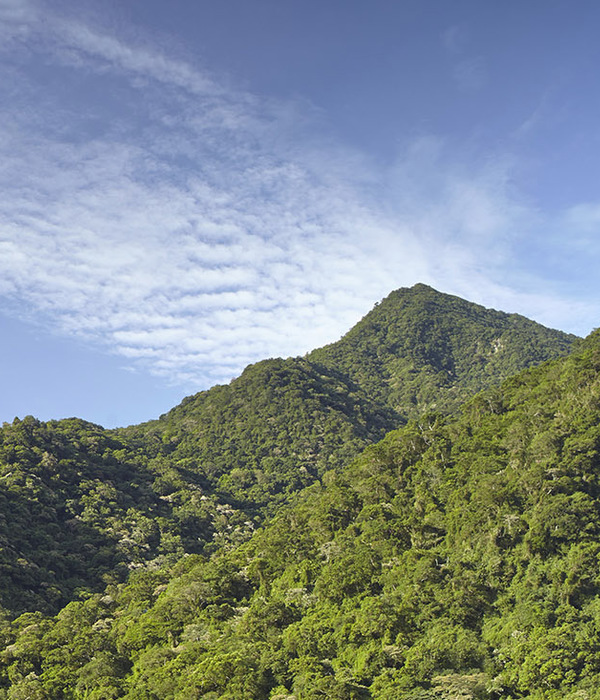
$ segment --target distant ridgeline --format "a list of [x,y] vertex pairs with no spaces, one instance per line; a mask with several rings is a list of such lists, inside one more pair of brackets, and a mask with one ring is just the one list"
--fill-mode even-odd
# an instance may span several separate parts
[[515,315],[496,312],[420,285],[393,292],[338,342],[299,358],[267,360],[248,367],[238,379],[188,398],[157,421],[113,431],[76,419],[42,423],[29,416],[0,430],[0,601],[5,612],[0,627],[0,698],[64,699],[319,698],[596,698],[600,680],[600,334],[581,340]]

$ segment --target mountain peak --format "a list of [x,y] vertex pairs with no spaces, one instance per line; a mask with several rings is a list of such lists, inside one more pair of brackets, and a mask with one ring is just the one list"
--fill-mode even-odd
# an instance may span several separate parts
[[522,316],[494,310],[436,290],[421,282],[409,288],[401,288],[392,292],[379,303],[340,340],[310,353],[308,358],[344,371],[371,395],[387,403],[403,416],[415,415],[427,409],[453,412],[467,396],[521,370],[569,352],[575,336],[547,328]]

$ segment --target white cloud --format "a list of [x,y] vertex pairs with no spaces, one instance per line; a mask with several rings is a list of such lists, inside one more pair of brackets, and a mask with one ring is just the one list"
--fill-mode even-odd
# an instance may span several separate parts
[[[317,138],[302,143],[293,132],[307,121],[294,105],[279,105],[218,84],[213,77],[154,48],[127,43],[92,28],[50,16],[42,28],[32,10],[19,16],[30,20],[29,32],[46,37],[38,46],[48,64],[62,67],[65,81],[85,79],[89,94],[78,93],[73,106],[43,93],[44,115],[33,101],[25,111],[4,100],[0,125],[0,294],[62,332],[91,339],[111,351],[191,389],[231,378],[250,362],[269,356],[299,354],[338,337],[391,289],[422,281],[478,301],[550,316],[553,296],[517,294],[502,280],[515,231],[531,225],[530,213],[510,196],[507,183],[510,164],[499,159],[475,169],[451,161],[441,140],[417,138],[389,171],[381,174],[360,154]],[[96,91],[112,87],[123,97],[99,135],[81,138],[81,99],[91,115],[98,108]],[[23,92],[41,90],[22,68]]]

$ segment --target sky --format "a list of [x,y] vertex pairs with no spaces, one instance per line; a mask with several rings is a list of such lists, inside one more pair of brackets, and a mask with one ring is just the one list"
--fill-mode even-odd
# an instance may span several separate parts
[[300,355],[339,338],[391,290],[421,282],[489,307],[523,314],[542,324],[584,336],[600,324],[600,41],[600,3],[587,0],[218,0],[0,0],[0,409],[0,422],[31,414],[43,420],[77,416],[111,428],[156,418],[188,395],[238,376],[246,365],[269,357]]

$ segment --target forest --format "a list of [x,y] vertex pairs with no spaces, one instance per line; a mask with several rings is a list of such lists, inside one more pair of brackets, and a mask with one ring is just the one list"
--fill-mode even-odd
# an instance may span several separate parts
[[589,700],[600,697],[600,520],[600,330],[583,339],[548,329],[521,316],[495,311],[418,285],[391,293],[339,341],[298,358],[265,360],[249,367],[232,383],[195,394],[155,421],[110,431],[79,419],[42,422],[28,415],[0,429],[0,699],[262,700],[363,699],[451,700],[523,698]]

